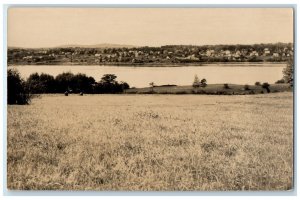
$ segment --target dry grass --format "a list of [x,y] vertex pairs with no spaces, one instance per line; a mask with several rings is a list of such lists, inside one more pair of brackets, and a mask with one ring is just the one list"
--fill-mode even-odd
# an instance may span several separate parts
[[292,188],[293,162],[293,116],[292,93],[283,93],[243,96],[153,95],[108,95],[72,96],[48,95],[34,100],[31,106],[8,106],[8,171],[7,180],[9,189],[34,190],[156,190],[197,190],[201,191],[230,190],[287,190]]

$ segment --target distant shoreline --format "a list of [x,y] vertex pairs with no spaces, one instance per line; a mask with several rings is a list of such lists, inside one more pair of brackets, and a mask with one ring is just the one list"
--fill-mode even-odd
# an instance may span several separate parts
[[67,65],[82,66],[100,66],[98,67],[105,66],[109,66],[130,67],[130,66],[137,67],[180,67],[195,66],[199,66],[220,65],[233,65],[232,67],[234,67],[234,65],[252,65],[271,64],[284,64],[287,62],[213,62],[183,63],[118,63],[104,63],[97,65],[94,64],[96,63],[79,63],[63,62],[61,63],[28,63],[20,64],[22,63],[14,64],[7,64],[8,67],[15,66],[21,66],[30,65],[35,66],[33,65],[40,66],[44,65],[47,66],[51,66],[49,65],[58,66],[63,65],[63,66]]

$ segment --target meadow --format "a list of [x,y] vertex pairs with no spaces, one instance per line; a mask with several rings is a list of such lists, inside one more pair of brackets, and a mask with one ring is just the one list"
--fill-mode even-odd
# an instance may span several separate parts
[[293,92],[276,93],[238,96],[214,95],[82,95],[43,95],[33,99],[31,105],[7,105],[7,181],[8,189],[15,190],[72,190],[125,191],[207,191],[250,190],[290,190],[293,186]]
[[[231,84],[227,84],[229,88],[224,88],[224,84],[210,84],[205,87],[201,87],[195,88],[192,86],[181,86],[169,85],[159,86],[140,88],[134,88],[126,89],[125,93],[130,94],[196,94],[217,95],[238,95],[257,94],[261,94],[268,93],[266,89],[265,89],[260,85],[245,85]],[[285,84],[270,84],[269,89],[269,93],[286,92],[290,92],[293,90],[290,84],[283,83]]]

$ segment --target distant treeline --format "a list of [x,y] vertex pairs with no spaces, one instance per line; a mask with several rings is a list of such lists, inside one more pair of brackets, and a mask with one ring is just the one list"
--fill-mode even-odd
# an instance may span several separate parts
[[60,74],[55,77],[51,75],[43,73],[42,74],[34,73],[29,76],[27,80],[23,80],[20,76],[19,72],[14,69],[9,69],[7,74],[8,86],[8,104],[27,104],[33,94],[54,93],[87,93],[91,94],[118,93],[122,93],[131,87],[125,82],[120,82],[116,81],[117,76],[113,74],[104,74],[100,81],[96,82],[94,78],[81,73],[75,74],[69,72],[65,72]]

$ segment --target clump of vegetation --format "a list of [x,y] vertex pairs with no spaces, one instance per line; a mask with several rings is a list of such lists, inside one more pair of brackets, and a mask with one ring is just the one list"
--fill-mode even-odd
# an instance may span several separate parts
[[120,93],[125,91],[125,90],[130,88],[129,84],[125,82],[120,82],[116,81],[117,76],[113,74],[104,74],[100,81],[97,83],[93,77],[89,77],[84,74],[80,73],[74,75],[73,73],[69,72],[65,72],[58,75],[54,78],[53,76],[42,73],[40,76],[37,72],[30,75],[26,82],[29,91],[34,94],[49,93],[82,93]]
[[88,93],[93,93],[93,87],[95,84],[96,83],[93,77],[89,77],[84,74],[80,73],[79,73],[75,75],[73,73],[69,72],[65,72],[61,74],[60,74],[55,77],[56,84],[56,88],[55,89],[58,93],[62,93],[66,91],[72,92],[75,93],[83,92]]
[[207,80],[205,78],[201,79],[201,82],[199,79],[197,75],[195,75],[193,85],[192,85],[195,90],[196,91],[193,91],[194,94],[198,94],[198,88],[201,87],[206,87],[207,85]]
[[248,84],[245,84],[244,86],[244,90],[250,90],[250,88]]
[[150,92],[153,93],[154,93],[154,89],[155,83],[154,82],[150,82],[149,84],[150,88]]
[[52,93],[56,92],[56,87],[59,87],[59,85],[57,85],[55,80],[53,76],[46,74],[42,73],[40,76],[38,73],[34,73],[30,75],[26,82],[29,88],[30,92],[35,94],[46,93]]
[[207,85],[207,80],[206,79],[202,79],[200,83],[201,87],[206,87]]
[[226,83],[223,85],[224,90],[225,89],[230,89],[229,85]]
[[293,85],[293,80],[294,74],[293,76],[294,70],[294,60],[292,56],[288,61],[287,64],[286,68],[283,69],[283,74],[284,74],[283,78],[287,84],[288,82],[292,87]]
[[196,88],[200,87],[200,83],[199,79],[197,75],[195,75],[193,85],[194,88]]
[[262,84],[262,88],[266,89],[269,94],[270,92],[270,87],[269,89],[270,85],[268,82],[266,82]]
[[283,79],[279,79],[281,80],[278,80],[274,83],[277,84],[284,84],[285,82],[285,80]]
[[200,81],[197,75],[195,75],[193,83],[193,85],[192,85],[195,90],[192,92],[197,94],[198,93],[198,89],[200,86]]
[[255,82],[255,86],[261,86],[261,83],[259,82]]
[[113,74],[104,74],[100,81],[101,82],[96,83],[94,89],[94,93],[120,93],[127,89],[129,89],[129,85],[125,82],[118,83],[120,82],[116,81],[117,76]]
[[31,99],[33,96],[30,92],[27,86],[25,81],[21,78],[19,73],[17,70],[13,69],[9,69],[7,72],[7,103],[10,104],[21,104],[19,105],[29,104]]

